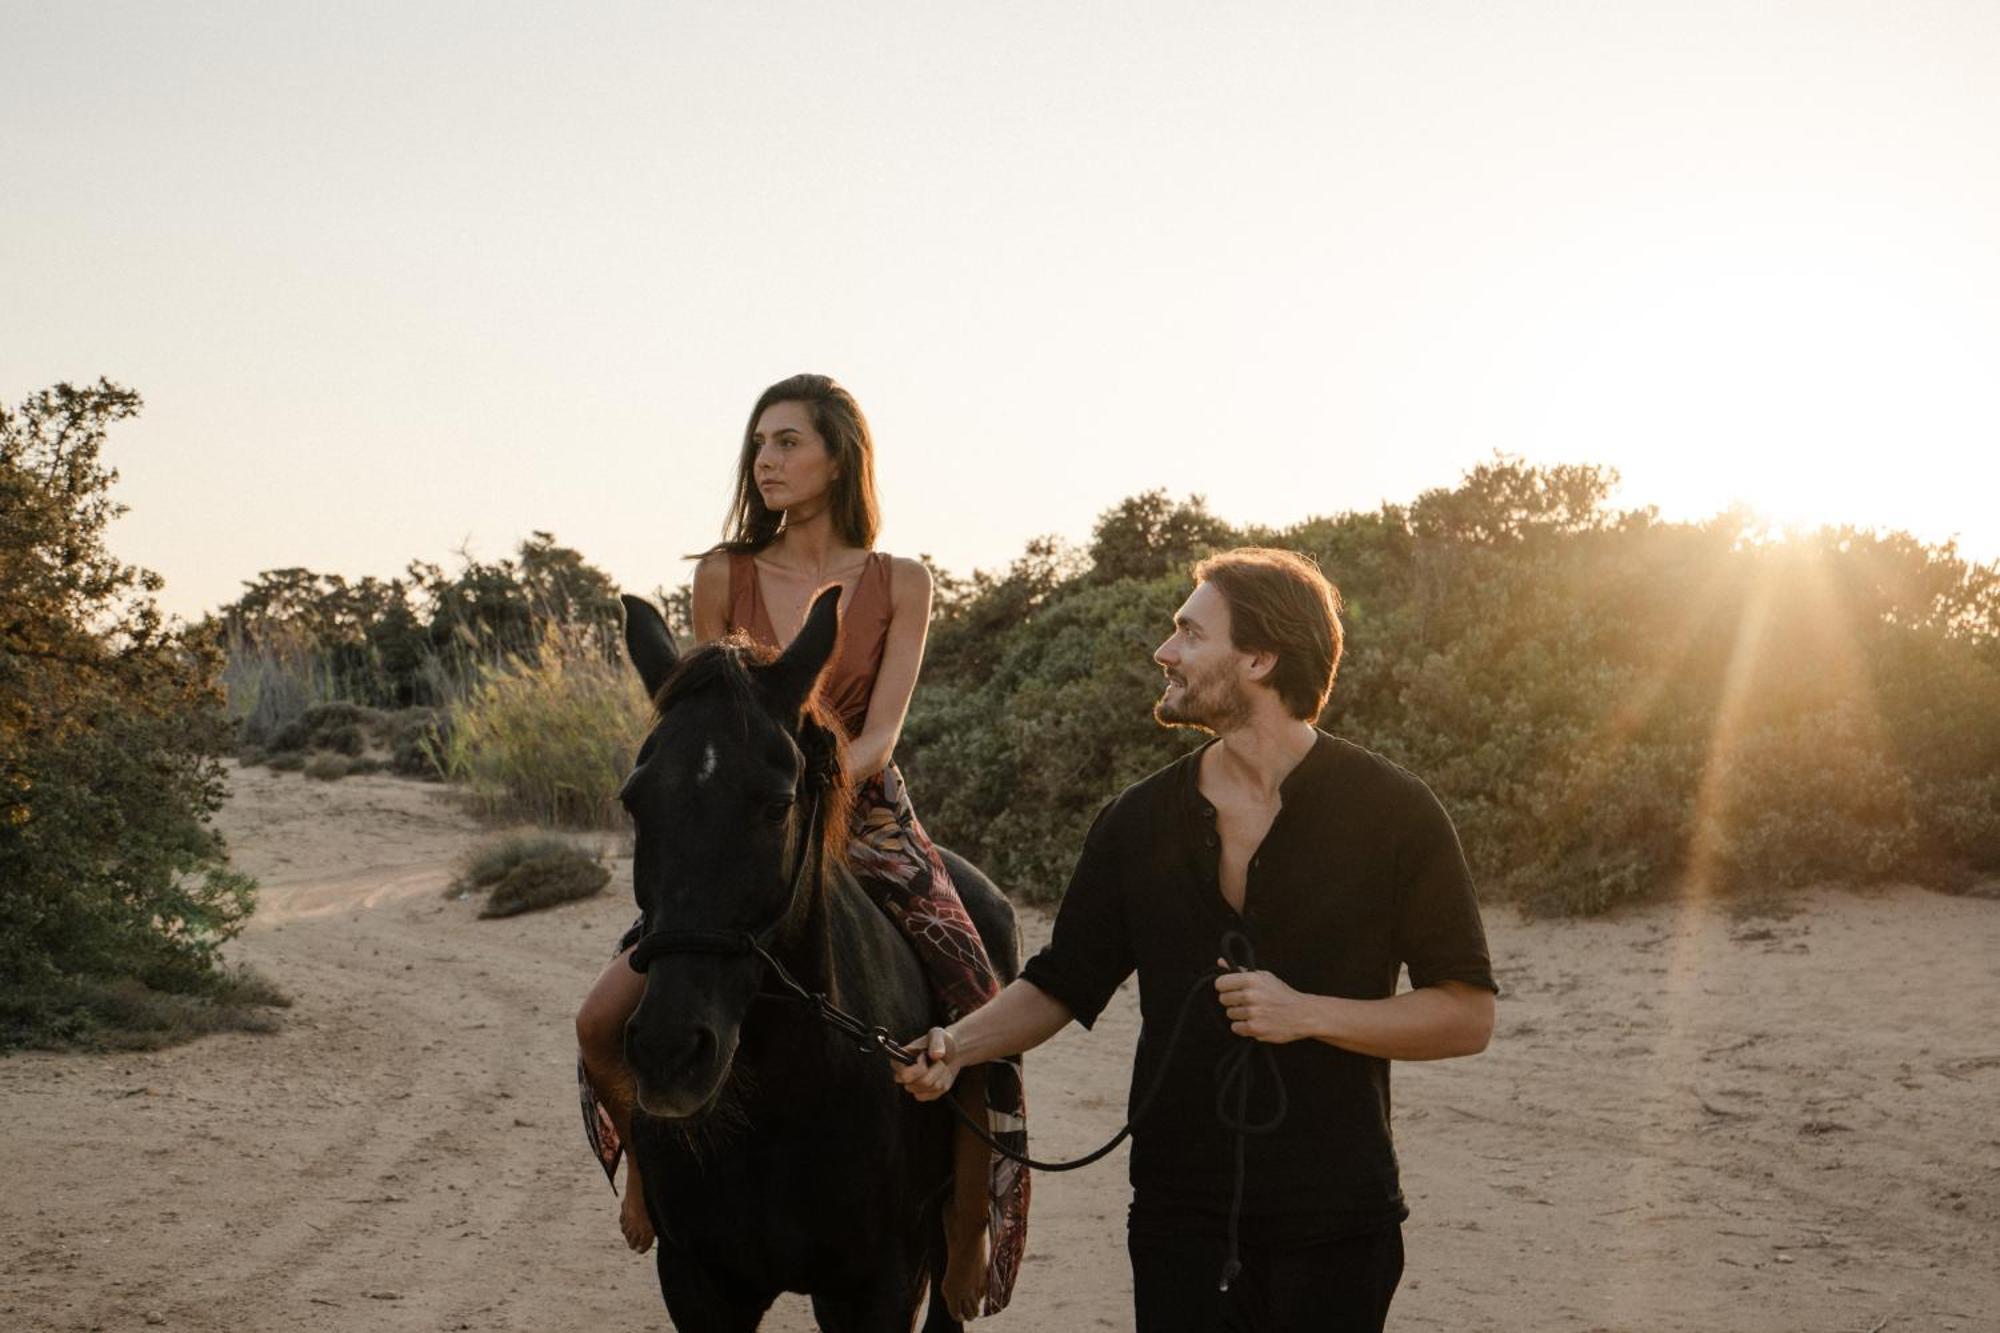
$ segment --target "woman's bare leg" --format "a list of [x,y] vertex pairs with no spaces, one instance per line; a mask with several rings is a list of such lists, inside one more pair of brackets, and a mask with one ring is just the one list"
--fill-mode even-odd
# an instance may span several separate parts
[[[948,1308],[956,1319],[967,1321],[978,1317],[987,1281],[989,1257],[989,1180],[992,1151],[961,1122],[954,1119],[954,1182],[945,1217],[947,1261],[942,1290]],[[961,1073],[951,1094],[962,1109],[978,1123],[986,1123],[985,1070],[976,1066]]]
[[646,978],[629,966],[630,949],[612,959],[592,987],[575,1019],[579,1046],[590,1083],[609,1114],[625,1148],[625,1179],[619,1223],[630,1248],[643,1254],[654,1242],[654,1231],[645,1206],[641,1177],[631,1139],[631,1118],[635,1095],[632,1076],[623,1051],[624,1028],[643,995]]

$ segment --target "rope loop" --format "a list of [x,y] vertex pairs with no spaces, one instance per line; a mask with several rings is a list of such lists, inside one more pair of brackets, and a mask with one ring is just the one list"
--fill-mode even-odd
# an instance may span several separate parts
[[[1243,1268],[1240,1259],[1240,1223],[1246,1174],[1247,1139],[1251,1136],[1275,1132],[1288,1114],[1289,1098],[1272,1046],[1267,1043],[1240,1035],[1218,1062],[1215,1112],[1219,1123],[1234,1134],[1234,1167],[1227,1233],[1227,1252],[1218,1288],[1225,1293]],[[1257,965],[1254,946],[1245,934],[1232,930],[1222,936],[1221,949],[1232,971],[1256,971]],[[1275,1093],[1275,1107],[1266,1118],[1254,1122],[1248,1117],[1251,1086],[1257,1068],[1264,1070]]]

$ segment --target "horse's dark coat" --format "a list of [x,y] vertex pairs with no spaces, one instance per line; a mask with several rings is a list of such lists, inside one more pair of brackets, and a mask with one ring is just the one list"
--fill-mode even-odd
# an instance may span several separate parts
[[[685,1333],[751,1331],[781,1291],[808,1292],[821,1326],[836,1333],[908,1330],[917,1304],[942,1271],[942,1211],[950,1168],[951,1122],[943,1104],[919,1104],[899,1091],[880,1055],[865,1056],[798,1004],[753,997],[764,966],[752,957],[670,953],[655,959],[625,1041],[641,1095],[632,1137],[657,1233],[660,1286],[674,1324]],[[798,905],[784,901],[815,763],[832,740],[805,702],[837,639],[836,594],[820,596],[790,650],[766,665],[736,647],[708,646],[680,663],[657,611],[626,597],[628,651],[663,712],[624,794],[635,821],[634,890],[649,929],[753,930],[794,911],[772,951],[803,984],[899,1036],[919,1033],[933,1021],[928,987],[908,943],[833,857],[821,884],[809,872]],[[981,873],[947,851],[946,862],[1003,980],[1018,972],[1019,946],[1011,906]],[[933,1296],[925,1333],[960,1328]]]

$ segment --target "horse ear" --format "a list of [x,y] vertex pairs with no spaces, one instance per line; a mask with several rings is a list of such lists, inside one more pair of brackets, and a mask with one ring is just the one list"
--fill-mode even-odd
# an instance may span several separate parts
[[628,653],[641,678],[649,697],[655,696],[678,662],[679,655],[662,616],[649,602],[631,595],[620,595],[625,611],[624,635]]
[[840,586],[834,585],[822,590],[816,597],[799,632],[785,652],[765,669],[764,680],[773,704],[787,713],[796,714],[803,709],[820,677],[832,659],[838,639]]

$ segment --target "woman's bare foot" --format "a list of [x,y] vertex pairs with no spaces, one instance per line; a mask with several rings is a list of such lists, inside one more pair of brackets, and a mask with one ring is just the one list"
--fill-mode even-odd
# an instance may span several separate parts
[[947,1221],[947,1263],[941,1289],[947,1308],[955,1319],[965,1323],[979,1317],[986,1286],[989,1254],[988,1238],[983,1228],[973,1235],[965,1235],[962,1229],[953,1226]]
[[620,1226],[626,1240],[633,1252],[643,1254],[655,1243],[655,1232],[645,1204],[643,1188],[636,1168],[631,1163],[628,1149],[628,1164],[620,1210]]

